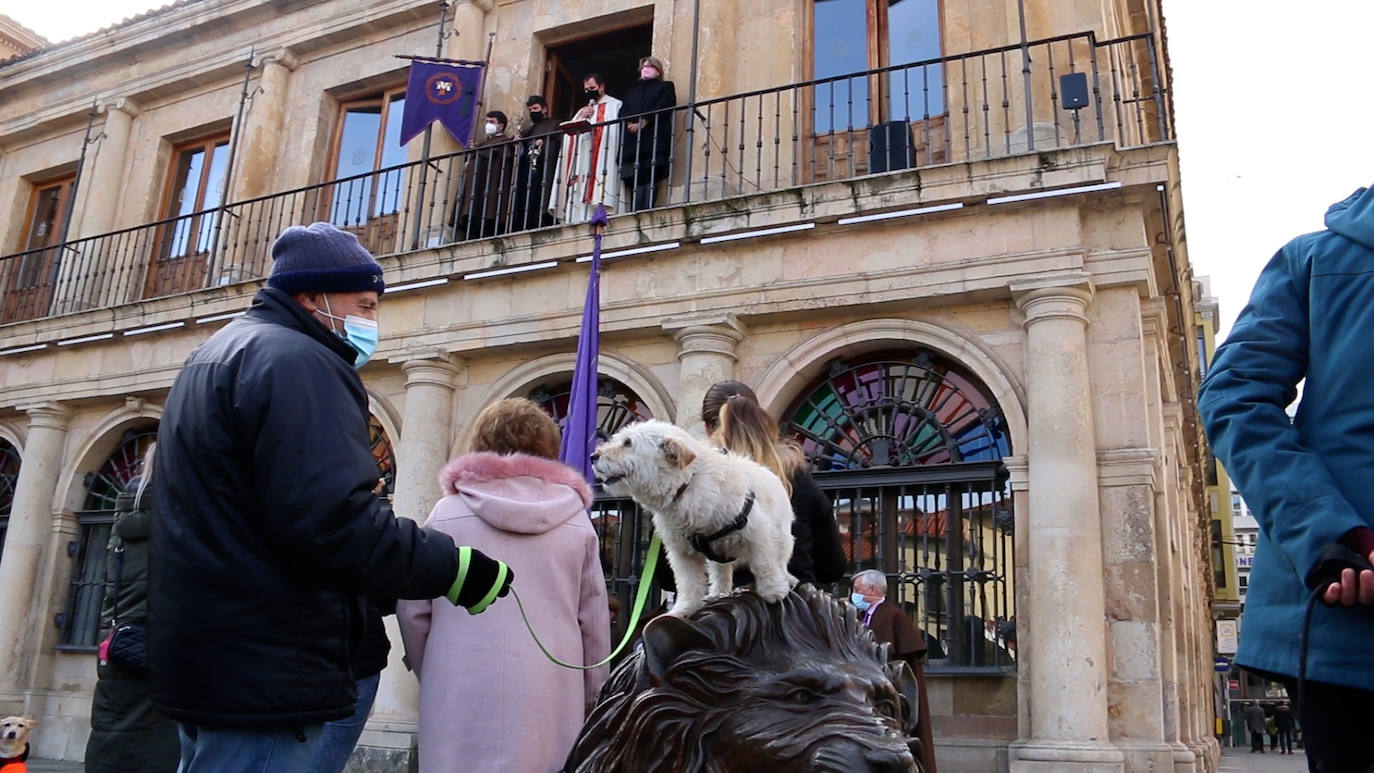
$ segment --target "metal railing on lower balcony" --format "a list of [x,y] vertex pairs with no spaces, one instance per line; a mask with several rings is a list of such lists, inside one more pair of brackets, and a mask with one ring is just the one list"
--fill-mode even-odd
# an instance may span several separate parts
[[213,209],[0,257],[0,323],[111,306],[263,278],[270,267],[270,243],[288,225],[326,219],[355,233],[374,254],[384,255],[581,221],[599,197],[590,188],[612,191],[615,212],[690,204],[887,172],[1106,142],[1125,149],[1171,139],[1172,129],[1152,35],[1101,41],[1086,32],[827,78],[678,106],[585,127],[593,140],[605,137],[597,152],[567,153],[562,134],[497,143],[253,199],[227,203]]

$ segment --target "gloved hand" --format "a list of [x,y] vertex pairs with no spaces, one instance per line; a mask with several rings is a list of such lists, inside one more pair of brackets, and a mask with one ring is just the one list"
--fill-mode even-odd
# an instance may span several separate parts
[[504,597],[509,593],[514,573],[505,563],[491,558],[469,546],[460,546],[458,550],[459,568],[456,579],[445,596],[453,605],[465,607],[471,614],[478,614],[486,609],[498,597]]

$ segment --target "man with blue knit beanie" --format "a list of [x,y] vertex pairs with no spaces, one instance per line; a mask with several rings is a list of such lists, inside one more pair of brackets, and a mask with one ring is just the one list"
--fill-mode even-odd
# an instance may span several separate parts
[[154,486],[160,507],[151,529],[147,643],[153,703],[179,724],[182,752],[179,773],[307,770],[326,722],[352,717],[357,699],[352,656],[360,646],[368,598],[447,599],[476,615],[509,590],[512,574],[506,565],[392,513],[373,492],[379,474],[369,444],[367,394],[356,371],[377,349],[377,307],[385,287],[382,268],[354,235],[326,223],[288,227],[272,245],[272,272],[245,314],[219,330],[189,356],[168,395],[160,427]]

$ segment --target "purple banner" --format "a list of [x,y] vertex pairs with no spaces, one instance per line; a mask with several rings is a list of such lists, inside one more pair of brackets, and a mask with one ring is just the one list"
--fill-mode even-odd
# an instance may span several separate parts
[[583,474],[589,484],[595,485],[595,478],[590,458],[597,444],[597,421],[599,341],[599,279],[602,230],[608,222],[604,206],[599,206],[593,216],[594,241],[586,297],[578,342],[568,413],[562,432],[560,458],[562,462]]
[[468,147],[471,139],[483,67],[479,66],[466,66],[435,62],[413,61],[410,67],[399,144],[405,145],[437,119],[464,148]]

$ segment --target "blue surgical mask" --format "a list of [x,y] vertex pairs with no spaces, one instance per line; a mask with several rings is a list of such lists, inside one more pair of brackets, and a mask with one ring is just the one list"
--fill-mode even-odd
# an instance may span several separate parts
[[866,611],[870,608],[871,604],[863,595],[857,592],[851,593],[851,602],[859,611]]
[[325,311],[321,312],[325,317],[343,322],[343,333],[337,333],[354,348],[357,353],[354,364],[355,368],[360,368],[371,359],[377,348],[379,339],[379,327],[376,321],[353,315],[348,315],[342,318],[336,316],[331,313],[327,296],[325,296]]

